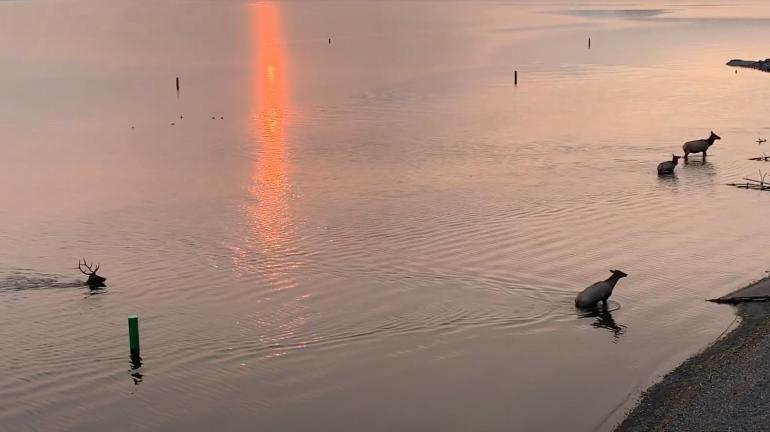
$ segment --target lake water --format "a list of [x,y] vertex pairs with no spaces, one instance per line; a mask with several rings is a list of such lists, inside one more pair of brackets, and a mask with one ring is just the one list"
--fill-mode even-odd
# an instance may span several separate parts
[[[754,141],[770,134],[765,102],[770,98],[770,74],[724,66],[732,58],[769,58],[770,8],[760,2],[521,2],[299,1],[248,3],[233,1],[92,2],[0,1],[0,246],[0,431],[209,430],[335,431],[610,430],[646,386],[718,337],[735,320],[732,308],[704,302],[764,275],[770,194],[724,186],[770,165],[746,160],[768,150]],[[608,276],[610,267],[629,273],[615,291],[610,313],[581,317],[571,304],[577,291]],[[657,178],[654,168],[689,140],[706,137],[711,129],[721,135],[704,164],[697,155],[672,178]],[[108,288],[90,294],[74,267],[81,256],[100,264]],[[142,367],[130,370],[126,316],[140,314]]]

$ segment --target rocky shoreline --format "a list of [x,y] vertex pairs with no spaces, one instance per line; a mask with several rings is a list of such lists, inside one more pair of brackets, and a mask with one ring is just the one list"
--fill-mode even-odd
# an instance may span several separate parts
[[618,432],[643,431],[770,431],[770,346],[770,303],[751,302],[738,305],[738,312],[741,322],[730,334],[720,339],[701,353],[690,358],[656,384],[644,392],[639,403],[616,428]]

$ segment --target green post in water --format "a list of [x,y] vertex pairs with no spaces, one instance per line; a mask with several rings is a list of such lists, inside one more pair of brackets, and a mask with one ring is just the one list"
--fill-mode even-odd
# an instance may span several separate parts
[[140,349],[139,338],[138,315],[132,315],[128,317],[129,339],[130,349],[132,354],[138,354]]

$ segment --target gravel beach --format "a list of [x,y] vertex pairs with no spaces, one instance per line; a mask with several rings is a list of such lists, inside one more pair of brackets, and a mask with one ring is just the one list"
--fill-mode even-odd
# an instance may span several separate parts
[[615,431],[770,431],[770,303],[744,303],[737,307],[741,322],[737,328],[701,353],[687,360],[644,393],[640,402],[617,427]]

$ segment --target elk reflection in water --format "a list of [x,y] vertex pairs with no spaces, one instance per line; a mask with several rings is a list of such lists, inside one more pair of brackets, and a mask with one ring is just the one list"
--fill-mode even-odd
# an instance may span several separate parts
[[594,318],[593,322],[591,322],[591,326],[598,329],[604,329],[612,333],[613,343],[617,343],[623,334],[624,336],[627,326],[621,323],[616,322],[612,314],[613,311],[618,309],[619,305],[614,302],[610,302],[608,306],[597,306],[588,310],[578,312],[579,318]]

